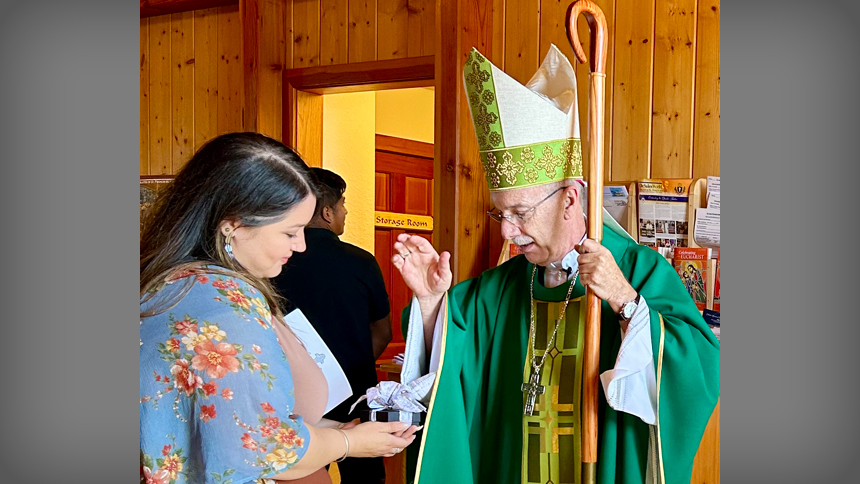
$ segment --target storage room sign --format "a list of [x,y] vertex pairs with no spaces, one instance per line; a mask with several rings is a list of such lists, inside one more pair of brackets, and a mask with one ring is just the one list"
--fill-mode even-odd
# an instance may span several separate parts
[[397,228],[405,230],[424,231],[433,231],[433,218],[428,216],[383,212],[377,211],[375,214],[375,226],[383,228]]

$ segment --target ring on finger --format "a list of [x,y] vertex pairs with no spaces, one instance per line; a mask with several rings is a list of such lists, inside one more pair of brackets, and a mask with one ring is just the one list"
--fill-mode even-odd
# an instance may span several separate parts
[[400,448],[393,448],[393,453],[395,453],[396,454],[401,452],[403,450]]

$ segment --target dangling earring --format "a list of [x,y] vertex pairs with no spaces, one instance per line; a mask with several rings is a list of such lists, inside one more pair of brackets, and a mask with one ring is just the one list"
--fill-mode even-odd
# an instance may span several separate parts
[[236,259],[234,258],[233,249],[231,243],[233,235],[233,231],[228,231],[226,235],[226,239],[224,247],[225,252],[227,253],[231,260],[232,260]]

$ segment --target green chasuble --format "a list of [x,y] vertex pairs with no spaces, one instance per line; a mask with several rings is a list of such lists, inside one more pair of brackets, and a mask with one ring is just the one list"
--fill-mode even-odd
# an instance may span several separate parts
[[[524,396],[520,386],[525,380],[527,347],[529,343],[529,281],[533,266],[521,255],[476,277],[458,284],[448,292],[440,365],[419,445],[407,447],[409,481],[418,484],[478,483],[482,484],[523,482],[523,462],[530,458],[529,447],[541,446],[540,420],[523,418]],[[598,461],[597,474],[599,484],[641,484],[646,482],[690,483],[693,460],[705,428],[719,396],[719,342],[707,326],[671,265],[654,250],[637,244],[604,227],[603,245],[608,248],[631,285],[647,300],[651,318],[650,326],[658,389],[658,425],[650,426],[635,416],[613,410],[607,404],[600,384]],[[605,301],[602,306],[600,372],[613,368],[622,338],[618,318]],[[578,415],[565,415],[565,407],[557,406],[560,456],[579,453]],[[548,398],[557,398],[560,405],[579,398],[578,382],[569,385],[559,381],[555,396],[551,387],[539,398],[534,417],[540,416]],[[535,282],[536,301],[562,302],[570,283],[551,289],[544,288],[539,277]],[[581,344],[570,340],[582,330],[572,328],[578,304],[572,304],[557,339],[571,348]],[[580,368],[574,351],[568,349],[568,358],[559,358],[557,379],[579,378]],[[553,315],[553,305],[536,303],[549,313],[537,317],[545,321]],[[584,289],[577,282],[570,299],[575,300],[584,296]],[[543,329],[536,323],[536,343],[540,343],[541,332],[551,331],[544,322]],[[548,385],[549,356],[542,372],[542,384]],[[656,459],[649,464],[649,441],[653,441]],[[569,466],[560,465],[561,478],[570,479]],[[570,438],[564,429],[570,427],[577,429]],[[548,452],[545,433],[541,452]],[[539,424],[533,433],[528,430],[533,421]],[[404,335],[409,310],[404,309]]]

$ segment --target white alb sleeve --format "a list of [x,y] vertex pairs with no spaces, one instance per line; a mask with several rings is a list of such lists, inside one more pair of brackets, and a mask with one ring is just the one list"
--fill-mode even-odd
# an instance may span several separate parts
[[[443,297],[435,322],[431,351],[428,364],[428,360],[424,338],[423,318],[417,298],[413,295],[409,316],[403,367],[401,371],[401,383],[406,384],[430,374],[434,375],[438,368],[441,355],[441,348],[444,318],[444,313],[447,306],[447,292]],[[425,378],[426,384],[419,390],[421,402],[428,403],[434,377]]]
[[622,334],[622,341],[614,368],[604,372],[600,376],[607,402],[613,409],[634,415],[649,425],[654,425],[656,421],[657,388],[650,328],[650,311],[644,297],[641,297],[637,308],[628,324],[627,332]]

